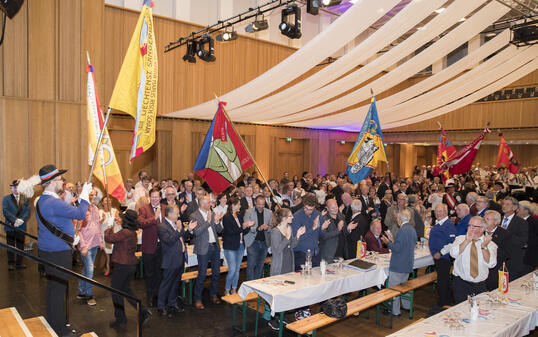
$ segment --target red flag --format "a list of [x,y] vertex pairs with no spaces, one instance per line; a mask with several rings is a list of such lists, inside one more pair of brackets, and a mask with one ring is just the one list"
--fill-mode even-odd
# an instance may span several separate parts
[[490,132],[490,131],[487,127],[479,137],[474,140],[469,144],[449,158],[449,161],[445,162],[441,167],[441,170],[446,170],[448,167],[448,170],[451,175],[458,174],[462,174],[470,170],[475,157],[480,147],[482,141],[486,134]]
[[241,176],[245,170],[254,164],[247,150],[234,130],[231,123],[226,116],[223,110],[224,102],[219,102],[219,106],[205,139],[195,164],[194,169],[195,173],[204,178],[208,184],[215,193],[220,193]]
[[520,165],[515,156],[508,145],[502,133],[499,133],[500,141],[497,161],[496,166],[497,168],[504,167],[508,167],[509,172],[513,174],[517,173],[519,169]]
[[[449,139],[448,136],[443,128],[441,128],[440,140],[439,140],[437,152],[437,164],[434,168],[434,175],[438,176],[441,172],[441,166],[446,162],[456,153],[456,149]],[[443,171],[444,179],[450,178],[448,172]]]

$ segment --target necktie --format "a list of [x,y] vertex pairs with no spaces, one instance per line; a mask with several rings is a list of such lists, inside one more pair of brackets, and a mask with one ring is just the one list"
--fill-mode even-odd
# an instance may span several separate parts
[[379,247],[383,247],[382,246],[381,242],[380,237],[375,238],[377,239],[379,246]]
[[471,246],[470,259],[470,273],[471,277],[476,278],[478,275],[478,251],[476,246],[475,243],[477,240],[472,240]]
[[506,229],[507,229],[509,221],[509,219],[505,217],[503,220],[503,228]]

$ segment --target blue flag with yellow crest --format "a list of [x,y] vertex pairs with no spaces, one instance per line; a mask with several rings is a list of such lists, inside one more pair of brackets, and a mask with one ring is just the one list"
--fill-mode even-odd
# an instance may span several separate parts
[[355,143],[352,151],[347,161],[347,173],[349,177],[354,184],[358,183],[369,176],[377,165],[379,161],[387,162],[382,133],[379,121],[376,105],[375,98],[372,98],[370,107],[363,124],[359,135]]

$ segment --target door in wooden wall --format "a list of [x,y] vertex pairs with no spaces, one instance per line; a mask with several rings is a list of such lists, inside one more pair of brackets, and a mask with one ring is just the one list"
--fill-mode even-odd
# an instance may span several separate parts
[[346,169],[346,164],[347,160],[353,149],[354,143],[352,142],[345,142],[343,145],[340,141],[334,140],[330,140],[329,147],[330,154],[329,155],[329,166],[328,164],[330,174],[336,174],[339,172],[344,172]]
[[271,178],[280,179],[284,172],[288,172],[290,177],[296,175],[301,176],[303,172],[309,170],[310,156],[310,140],[306,139],[293,139],[289,142],[284,138],[274,138],[274,145],[271,157],[272,165],[272,173]]

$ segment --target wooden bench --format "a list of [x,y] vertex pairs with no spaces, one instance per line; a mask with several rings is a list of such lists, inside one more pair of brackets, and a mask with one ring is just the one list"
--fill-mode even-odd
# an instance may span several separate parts
[[52,329],[46,320],[41,316],[38,317],[36,317],[25,319],[24,322],[31,333],[35,337],[59,337]]
[[[379,305],[388,300],[400,295],[400,292],[390,289],[383,289],[351,301],[347,303],[347,311],[346,318],[357,313],[368,309],[376,305],[376,310],[377,314],[376,323],[379,324],[380,317],[379,316]],[[330,317],[322,313],[318,313],[307,318],[287,324],[286,328],[297,333],[300,336],[311,332],[314,337],[317,329],[333,323],[340,320],[340,319]],[[391,324],[392,326],[392,316],[390,316]]]
[[[197,269],[192,271],[182,273],[182,298],[185,299],[186,297],[186,289],[185,284],[187,284],[189,289],[189,297],[188,304],[192,304],[193,288],[194,284],[193,280],[197,279],[198,273]],[[220,266],[220,274],[230,271],[228,266]],[[240,269],[245,269],[247,265],[247,261],[245,261],[240,264]],[[264,264],[270,264],[271,260],[270,256],[265,258]],[[208,268],[205,276],[212,276],[212,269]]]
[[397,291],[401,293],[403,298],[407,298],[410,302],[409,319],[412,319],[413,315],[414,290],[424,286],[428,284],[432,283],[437,280],[437,272],[432,272],[414,278],[398,285],[390,287],[390,289]]
[[[243,299],[237,294],[230,295],[220,298],[227,303],[232,304],[232,329],[236,329],[241,332],[246,331],[246,318],[247,302],[258,298],[258,294],[254,292],[251,292]],[[242,323],[241,328],[235,326],[236,318],[236,306],[242,304]]]

